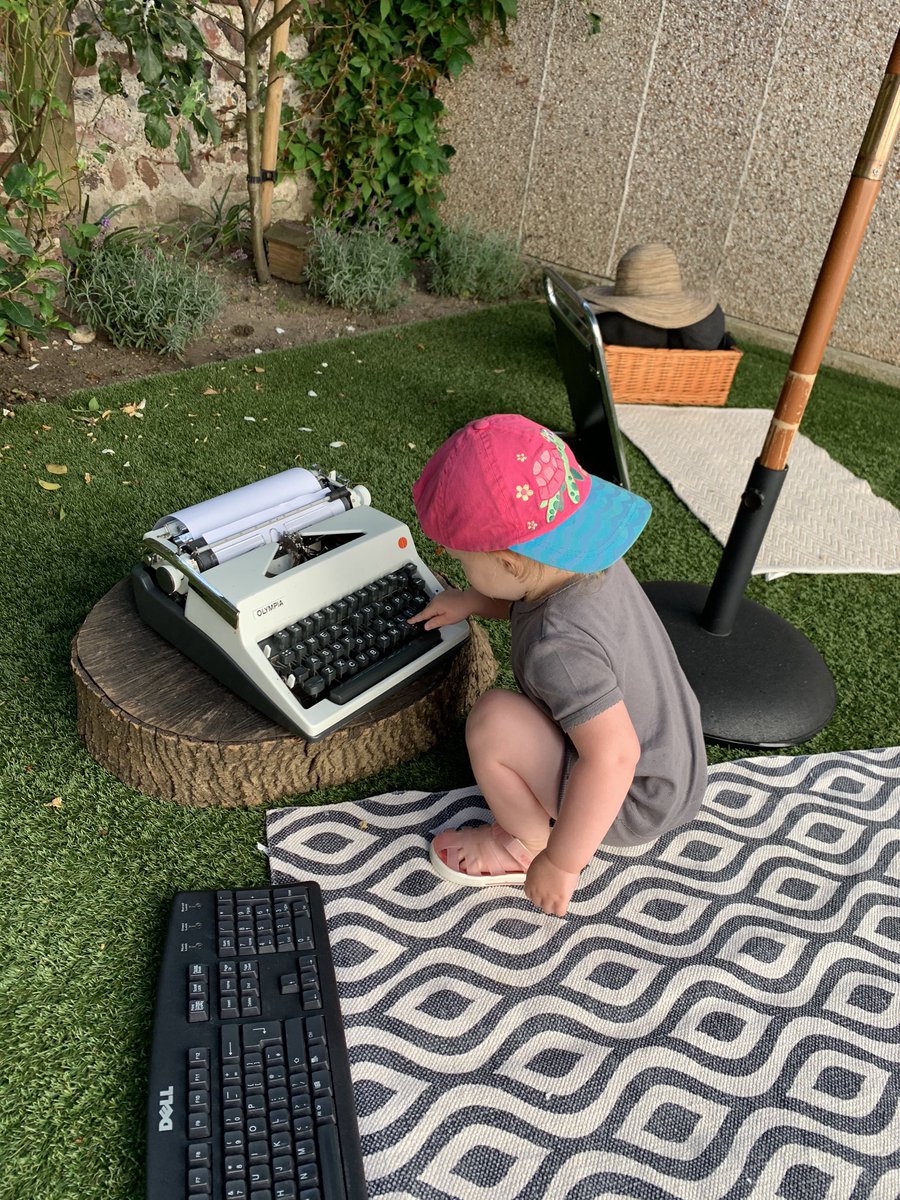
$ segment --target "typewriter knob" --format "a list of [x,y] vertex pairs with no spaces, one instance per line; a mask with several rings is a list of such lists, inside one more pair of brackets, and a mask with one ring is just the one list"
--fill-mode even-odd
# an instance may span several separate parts
[[156,565],[155,572],[156,581],[162,591],[171,596],[187,592],[188,586],[187,580],[184,574],[168,564]]

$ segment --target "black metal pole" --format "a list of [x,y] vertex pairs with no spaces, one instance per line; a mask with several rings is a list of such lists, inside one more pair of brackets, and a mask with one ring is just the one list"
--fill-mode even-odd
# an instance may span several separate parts
[[752,469],[702,613],[701,622],[704,629],[715,636],[727,636],[732,632],[744,592],[751,577],[753,567],[775,508],[787,471],[763,467],[758,458]]

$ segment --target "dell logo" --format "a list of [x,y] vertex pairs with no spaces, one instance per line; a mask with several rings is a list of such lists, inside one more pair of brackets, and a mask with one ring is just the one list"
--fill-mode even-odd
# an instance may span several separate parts
[[168,1131],[172,1131],[173,1127],[172,1117],[174,1105],[174,1088],[170,1085],[168,1088],[160,1091],[159,1098],[159,1119],[158,1130],[161,1132]]

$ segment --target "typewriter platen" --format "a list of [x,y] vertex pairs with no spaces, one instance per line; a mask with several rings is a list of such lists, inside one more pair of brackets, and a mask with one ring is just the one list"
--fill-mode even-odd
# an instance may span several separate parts
[[315,742],[445,655],[458,649],[469,635],[466,621],[427,632],[407,620],[442,588],[417,553],[408,527],[372,506],[367,489],[317,469],[294,468],[163,517],[144,536],[144,560],[131,571],[137,611],[149,625],[217,679],[271,719]]

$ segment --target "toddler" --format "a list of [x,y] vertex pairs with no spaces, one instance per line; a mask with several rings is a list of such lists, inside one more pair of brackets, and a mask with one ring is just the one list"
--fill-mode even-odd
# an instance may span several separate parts
[[520,415],[504,414],[474,420],[449,438],[430,459],[412,491],[422,530],[460,562],[470,587],[442,591],[412,620],[432,629],[475,615],[511,621],[511,664],[520,692],[497,689],[480,696],[468,718],[465,737],[474,775],[495,823],[437,834],[430,848],[431,863],[442,877],[469,886],[521,883],[528,898],[547,914],[565,915],[582,870],[600,845],[629,846],[648,842],[692,819],[700,804],[708,775],[697,701],[680,667],[664,627],[622,558],[650,518],[650,504],[643,498],[583,471],[559,436]]

